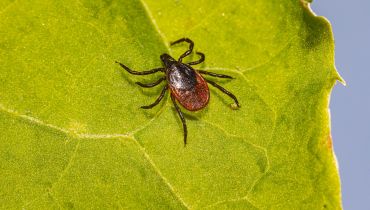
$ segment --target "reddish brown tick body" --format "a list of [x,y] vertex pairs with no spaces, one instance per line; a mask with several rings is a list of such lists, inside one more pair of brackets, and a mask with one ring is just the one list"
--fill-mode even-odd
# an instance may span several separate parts
[[207,106],[210,96],[209,89],[207,83],[211,84],[232,98],[237,106],[240,107],[237,98],[231,93],[213,81],[203,78],[202,74],[222,78],[227,78],[231,79],[232,77],[227,75],[214,73],[202,70],[195,70],[190,66],[202,63],[205,59],[205,54],[198,52],[195,53],[201,56],[200,60],[187,63],[182,63],[183,58],[191,54],[194,46],[194,42],[187,38],[183,38],[171,43],[171,45],[182,42],[186,42],[190,44],[189,49],[176,60],[167,54],[162,54],[160,57],[165,67],[163,68],[158,68],[147,71],[142,71],[140,72],[132,70],[123,64],[118,62],[125,70],[134,75],[146,75],[164,71],[165,75],[155,82],[148,84],[137,82],[136,83],[141,86],[147,88],[153,87],[159,84],[163,81],[166,80],[168,84],[164,86],[160,95],[155,102],[147,106],[142,106],[143,109],[149,109],[157,105],[162,99],[166,91],[169,89],[171,93],[171,99],[182,122],[184,133],[184,143],[186,146],[187,140],[187,128],[184,116],[176,102],[176,100],[186,109],[190,111],[197,111]]
[[203,108],[208,104],[209,98],[209,89],[207,84],[202,76],[197,72],[189,65],[179,62],[175,60],[167,54],[162,54],[161,59],[166,67],[166,79],[171,93],[184,108],[190,111],[195,111],[199,110]]

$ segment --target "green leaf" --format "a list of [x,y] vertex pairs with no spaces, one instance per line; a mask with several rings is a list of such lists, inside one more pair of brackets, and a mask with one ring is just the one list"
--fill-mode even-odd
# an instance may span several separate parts
[[[339,178],[331,143],[328,105],[330,92],[336,80],[340,79],[334,67],[334,46],[330,25],[326,20],[311,13],[307,1],[282,0],[278,1],[229,1],[191,0],[131,1],[95,0],[67,1],[45,0],[36,2],[21,0],[1,0],[0,8],[0,209],[31,209],[62,208],[91,209],[215,209],[341,209]],[[184,45],[169,47],[169,42],[184,37],[189,37],[195,41],[195,50],[206,54],[206,62],[195,68],[232,75],[234,80],[212,78],[238,97],[242,108],[235,110],[230,107],[232,100],[211,86],[211,100],[206,108],[196,113],[186,112],[189,133],[188,145],[184,147],[181,123],[168,95],[161,104],[148,111],[138,108],[153,102],[159,94],[161,87],[144,89],[136,85],[135,81],[148,82],[154,81],[162,75],[135,76],[128,74],[113,61],[119,61],[136,70],[144,70],[162,66],[159,55],[165,52],[177,57],[188,47]],[[195,54],[187,60],[198,59]]]

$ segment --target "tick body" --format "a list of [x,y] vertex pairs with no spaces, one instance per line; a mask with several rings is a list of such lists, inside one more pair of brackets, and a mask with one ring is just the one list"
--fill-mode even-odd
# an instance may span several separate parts
[[189,49],[186,51],[176,60],[167,54],[162,54],[160,57],[164,65],[164,68],[158,68],[147,71],[136,71],[132,70],[123,64],[118,62],[117,63],[128,72],[135,75],[144,75],[153,74],[159,72],[163,72],[165,75],[153,83],[145,84],[139,82],[135,83],[142,87],[149,88],[158,85],[164,81],[168,82],[163,88],[159,96],[154,103],[147,106],[142,106],[143,109],[149,109],[157,105],[163,98],[167,90],[169,90],[171,95],[171,99],[182,122],[184,133],[184,145],[187,145],[187,130],[186,121],[180,108],[177,103],[181,103],[182,107],[190,111],[197,111],[207,106],[210,98],[210,92],[207,83],[215,87],[233,99],[238,108],[240,106],[238,100],[233,94],[214,82],[203,77],[202,75],[206,75],[215,77],[232,79],[232,77],[227,75],[214,73],[202,70],[195,70],[190,66],[202,63],[205,59],[205,55],[200,52],[195,52],[200,56],[199,60],[187,63],[182,62],[183,58],[191,54],[194,46],[194,42],[187,38],[183,38],[171,43],[171,45],[183,42],[189,43]]
[[203,108],[208,104],[209,98],[209,89],[207,84],[202,76],[197,72],[189,65],[181,63],[174,61],[169,62],[170,59],[173,59],[168,55],[164,53],[161,57],[166,66],[167,71],[166,74],[166,79],[171,93],[184,108],[190,111],[195,111],[199,110]]

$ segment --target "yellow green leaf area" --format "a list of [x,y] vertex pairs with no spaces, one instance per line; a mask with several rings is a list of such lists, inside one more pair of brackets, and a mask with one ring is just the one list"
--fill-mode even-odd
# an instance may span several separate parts
[[[273,1],[267,0],[254,1],[168,0],[135,0],[131,1],[99,0],[62,1],[50,0],[35,1],[17,0],[2,0],[0,7],[0,209],[243,209],[341,209],[339,177],[331,144],[328,104],[331,89],[339,77],[334,66],[334,47],[330,24],[324,19],[313,15],[307,2],[290,0]],[[195,50],[205,53],[206,61],[194,68],[230,75],[236,79],[207,78],[217,82],[236,95],[242,107],[236,110],[231,108],[232,99],[211,86],[211,97],[208,107],[198,112],[185,112],[189,131],[188,144],[184,148],[182,125],[168,94],[159,105],[149,110],[139,109],[143,105],[147,105],[155,101],[164,83],[154,88],[141,89],[135,82],[151,83],[161,77],[163,73],[144,76],[130,75],[114,62],[119,61],[136,70],[146,70],[163,66],[158,56],[167,52],[176,58],[187,49],[188,45],[169,46],[169,42],[188,36],[195,42]],[[184,61],[197,60],[197,55],[191,55]]]

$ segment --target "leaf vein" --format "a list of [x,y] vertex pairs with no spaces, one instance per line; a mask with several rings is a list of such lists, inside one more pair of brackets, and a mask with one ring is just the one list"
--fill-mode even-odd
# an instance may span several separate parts
[[204,207],[206,209],[211,208],[213,209],[217,206],[224,203],[234,202],[243,201],[243,200],[246,201],[256,209],[261,209],[259,208],[253,204],[250,200],[245,197],[241,197],[243,198],[238,198],[225,200],[219,201],[212,204],[208,205]]
[[128,137],[132,137],[132,136],[131,132],[126,133],[122,134],[103,134],[83,133],[77,133],[71,130],[66,129],[43,121],[34,117],[23,114],[21,114],[18,112],[14,110],[7,108],[5,108],[1,103],[0,106],[0,111],[10,114],[11,116],[20,118],[34,124],[60,132],[66,135],[68,135],[74,138],[83,139],[102,139],[113,138]]
[[[198,120],[205,123],[210,125],[210,126],[214,127],[224,133],[225,135],[236,138],[242,138],[243,140],[245,139],[241,137],[230,133],[218,125],[205,120],[204,120],[197,118],[196,119]],[[261,146],[257,145],[245,140],[245,142],[246,142],[252,146],[256,148],[265,152],[267,156],[266,148],[265,148]]]
[[[257,87],[256,85],[249,80],[247,78],[243,72],[245,71],[239,71],[241,70],[231,68],[215,67],[208,67],[203,69],[204,70],[217,70],[228,71],[233,72],[241,76],[246,82],[246,83],[251,85]],[[274,119],[276,116],[276,112],[265,100],[254,88],[253,91],[270,110],[274,115]],[[251,69],[255,68],[257,67],[251,67]]]
[[[245,196],[245,198],[249,198],[250,193],[251,193],[257,184],[261,181],[263,177],[267,175],[270,170],[271,166],[270,167],[270,162],[267,155],[267,149],[265,150],[267,159],[268,163],[267,161],[267,166],[265,171],[260,177],[255,180]],[[275,131],[276,131],[276,114],[273,122],[273,126],[270,139],[269,143],[270,142],[273,140]]]
[[65,167],[60,174],[58,180],[51,185],[51,191],[54,187],[54,186],[58,184],[62,179],[69,169],[70,169],[73,162],[74,161],[77,154],[78,148],[79,150],[81,140],[79,139],[74,149],[72,154],[71,155],[69,160]]
[[225,8],[220,6],[216,8],[211,12],[207,14],[209,15],[204,16],[202,20],[198,21],[198,23],[194,25],[194,26],[187,30],[188,35],[189,34],[196,29],[203,25],[203,22],[204,24],[206,20],[212,17],[218,13],[216,12],[218,12],[222,9],[223,9]]
[[145,150],[145,148],[141,145],[137,139],[133,138],[133,140],[137,145],[140,149],[140,150],[143,154],[145,158],[151,166],[153,169],[163,181],[169,189],[173,194],[186,209],[191,209],[187,203],[183,200],[176,190],[171,184],[166,177],[162,174],[160,170],[156,165],[149,155]]
[[53,189],[62,179],[67,172],[71,167],[72,163],[74,160],[77,154],[80,144],[80,140],[79,140],[76,145],[68,161],[68,162],[58,177],[58,178],[55,182],[51,184],[51,187],[46,189],[46,192],[40,195],[23,205],[22,208],[23,209],[44,196],[48,194],[51,196],[58,206],[59,208],[63,209],[59,202],[58,201],[52,193]]
[[139,1],[143,7],[149,18],[154,28],[160,36],[165,46],[169,52],[172,52],[168,44],[169,43],[168,40],[164,34],[160,29],[155,19],[148,6],[145,2],[144,0],[139,0]]

